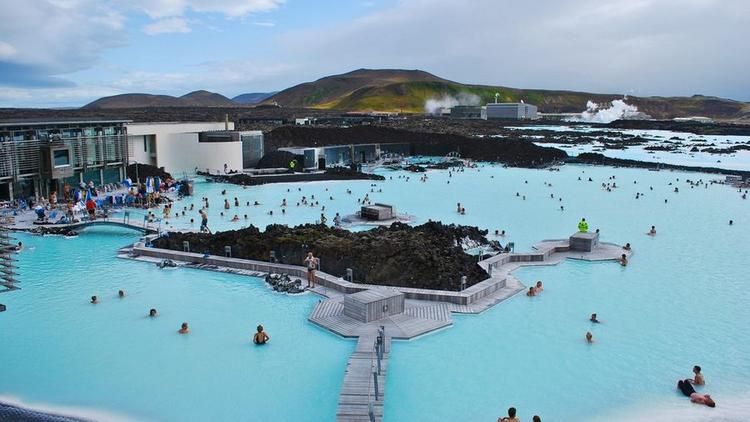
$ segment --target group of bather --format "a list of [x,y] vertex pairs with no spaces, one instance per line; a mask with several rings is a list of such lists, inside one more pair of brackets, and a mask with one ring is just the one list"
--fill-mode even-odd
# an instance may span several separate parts
[[[253,343],[257,345],[264,345],[270,340],[270,336],[265,331],[263,325],[258,325],[256,328],[256,332],[253,336]],[[184,335],[190,333],[190,330],[188,322],[183,322],[177,332]],[[148,315],[149,318],[154,318],[158,316],[158,311],[154,308],[150,308]],[[99,298],[94,294],[90,299],[90,304],[100,304]],[[124,290],[120,289],[118,292],[118,297],[123,300],[126,296]]]

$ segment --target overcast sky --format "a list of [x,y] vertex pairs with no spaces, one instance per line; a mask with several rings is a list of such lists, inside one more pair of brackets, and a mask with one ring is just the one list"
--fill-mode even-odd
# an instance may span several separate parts
[[750,0],[399,0],[339,0],[0,0],[0,107],[46,107],[79,106],[102,96],[133,92],[180,95],[203,88],[232,97],[242,93],[280,90],[295,84],[364,67],[421,69],[458,82],[530,88],[579,90],[592,92],[666,96],[702,94],[750,101]]

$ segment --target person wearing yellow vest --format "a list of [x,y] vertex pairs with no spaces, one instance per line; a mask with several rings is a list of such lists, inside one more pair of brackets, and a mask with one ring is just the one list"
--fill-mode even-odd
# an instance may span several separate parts
[[586,218],[582,218],[580,222],[578,224],[578,228],[579,232],[583,232],[584,233],[588,231],[588,224],[585,219]]

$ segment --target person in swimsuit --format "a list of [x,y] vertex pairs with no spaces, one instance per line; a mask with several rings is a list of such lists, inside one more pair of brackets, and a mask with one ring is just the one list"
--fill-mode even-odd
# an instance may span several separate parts
[[698,404],[702,404],[712,408],[716,406],[715,402],[713,400],[709,394],[701,394],[696,392],[691,383],[689,378],[685,380],[679,380],[677,384],[677,388],[687,397],[689,397],[691,402]]
[[98,304],[98,301],[97,296],[91,296],[91,299],[90,303],[93,304]]
[[318,259],[314,257],[312,252],[308,252],[307,256],[304,261],[308,271],[307,273],[308,283],[307,288],[315,288],[315,271],[317,267],[318,263]]
[[119,290],[118,293],[119,298],[124,298],[125,296],[125,292],[123,290]]
[[530,286],[528,291],[526,295],[529,297],[531,297],[536,296],[536,292],[534,287],[532,286]]
[[520,422],[520,421],[516,416],[517,411],[515,407],[510,407],[508,410],[508,415],[509,416],[505,417],[498,418],[498,422]]
[[620,259],[619,262],[621,266],[627,266],[628,262],[626,254],[622,254]]
[[656,235],[656,231],[655,226],[652,225],[650,230],[647,234],[651,236],[655,236]]
[[208,217],[206,212],[200,209],[199,213],[201,217],[201,221],[200,232],[206,232],[210,234],[211,232],[207,225],[208,223]]
[[597,315],[596,313],[592,313],[590,318],[590,322],[595,323],[600,323],[600,322],[597,317]]
[[187,322],[183,322],[180,329],[178,331],[179,334],[187,334],[189,333],[189,329],[188,324]]
[[151,308],[149,312],[149,317],[156,317],[157,315],[157,310],[155,308]]
[[537,294],[543,291],[544,289],[541,281],[537,281],[536,284],[535,289],[535,293],[537,293]]
[[262,325],[258,325],[257,327],[257,331],[254,336],[253,338],[253,342],[257,345],[263,345],[267,343],[270,339],[270,338],[264,330],[263,326]]
[[626,243],[626,245],[622,248],[625,250],[629,250],[627,251],[631,250],[631,246],[630,243]]
[[697,365],[696,364],[693,368],[694,378],[693,380],[688,379],[687,381],[693,384],[694,385],[705,385],[705,380],[701,372],[701,367]]
[[591,343],[590,344],[594,342],[592,333],[589,331],[588,331],[585,336],[587,343]]

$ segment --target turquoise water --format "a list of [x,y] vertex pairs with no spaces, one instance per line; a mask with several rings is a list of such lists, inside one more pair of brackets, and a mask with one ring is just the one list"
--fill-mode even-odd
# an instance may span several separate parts
[[[585,216],[593,229],[601,228],[603,241],[632,244],[635,253],[628,267],[605,263],[595,264],[571,261],[556,266],[521,269],[516,275],[527,285],[541,278],[546,288],[540,297],[516,296],[479,316],[458,316],[453,328],[419,340],[394,344],[389,372],[386,417],[390,420],[494,420],[512,405],[518,408],[523,421],[538,413],[546,421],[599,420],[652,418],[661,410],[661,420],[725,420],[747,420],[750,343],[746,258],[750,253],[750,202],[741,200],[735,189],[722,186],[690,189],[684,179],[709,178],[701,175],[605,168],[567,167],[559,173],[482,169],[482,176],[507,174],[494,190],[494,202],[475,194],[466,200],[470,223],[489,220],[509,231],[511,238],[525,250],[531,241],[570,235],[578,218]],[[697,408],[683,415],[691,406],[673,387],[677,379],[689,377],[694,364],[702,365],[709,384],[703,389],[713,394],[719,405],[718,409]],[[613,192],[602,191],[600,183],[613,174],[619,187]],[[492,210],[493,216],[473,217],[480,202]],[[586,318],[594,311],[604,323],[593,327]],[[548,194],[562,195],[565,212],[554,209],[559,202]],[[592,330],[597,344],[584,343],[585,331]],[[526,202],[508,194],[516,189],[527,195]],[[651,224],[657,227],[657,237],[644,235]],[[578,176],[592,176],[594,182],[577,181]],[[636,192],[645,192],[645,197],[635,200]],[[670,182],[681,190],[675,194]]]
[[[720,176],[673,172],[568,166],[557,172],[484,166],[463,172],[429,171],[426,183],[415,173],[380,171],[388,180],[270,185],[245,189],[229,185],[197,183],[196,197],[177,204],[175,210],[195,202],[194,219],[202,196],[210,197],[209,224],[214,231],[274,223],[297,224],[317,221],[323,204],[330,223],[336,211],[345,216],[358,210],[357,199],[368,193],[372,202],[389,202],[421,223],[430,219],[507,231],[501,242],[513,241],[520,252],[542,239],[568,237],[582,216],[602,232],[602,241],[632,244],[635,252],[629,266],[567,262],[557,266],[519,270],[518,275],[525,284],[542,278],[547,290],[537,299],[517,296],[480,315],[455,316],[455,326],[410,342],[394,342],[389,369],[386,420],[494,420],[510,406],[517,406],[524,421],[537,412],[546,421],[624,419],[665,414],[663,420],[675,419],[676,412],[690,411],[683,420],[741,419],[749,408],[750,322],[745,262],[750,250],[750,204],[733,188],[717,185],[691,189],[684,179],[709,181]],[[0,393],[31,401],[103,409],[143,420],[248,420],[287,420],[332,420],[345,363],[354,346],[304,322],[317,297],[291,297],[273,294],[257,279],[194,270],[158,270],[154,265],[114,259],[115,250],[136,238],[118,231],[90,231],[75,239],[21,236],[33,249],[20,253],[23,290],[0,296],[10,311],[0,315],[0,360],[14,363],[0,376]],[[718,409],[698,409],[676,394],[673,383],[688,376],[693,364],[702,365]],[[249,335],[259,321],[267,326],[273,342],[267,349],[249,346]],[[295,206],[301,196],[315,195],[320,207]],[[174,333],[184,319],[190,322],[193,332],[185,338]],[[168,220],[175,227],[191,227],[188,216]],[[163,314],[153,322],[144,316],[153,305]],[[591,328],[598,343],[586,346],[582,336]],[[592,328],[586,319],[594,311],[604,323]],[[104,300],[94,307],[86,302],[92,293]],[[608,193],[600,184],[615,181],[619,187]],[[120,287],[129,293],[124,301],[114,297]],[[454,212],[458,201],[468,210],[465,216]],[[656,238],[644,235],[652,224],[658,229]],[[283,197],[290,203],[285,216],[280,214]],[[224,211],[222,189],[233,205]],[[229,221],[234,213],[243,218],[237,224]],[[257,199],[261,206],[244,205]]]
[[[273,293],[261,279],[188,269],[160,270],[155,265],[114,258],[117,249],[137,239],[132,233],[116,230],[90,229],[76,239],[16,235],[27,247],[18,257],[23,289],[0,295],[9,310],[0,314],[0,396],[11,396],[28,403],[86,409],[83,414],[98,410],[107,420],[116,416],[144,421],[233,420],[325,420],[335,413],[336,401],[346,361],[355,342],[340,340],[305,321],[318,297],[307,295],[291,297]],[[270,344],[259,348],[251,344],[251,336],[259,322],[265,326],[271,338]],[[190,323],[191,334],[176,334],[183,320]],[[146,316],[153,306],[160,314],[153,319]],[[89,303],[90,295],[98,295],[100,304]],[[117,298],[119,288],[127,291],[124,299]]]

